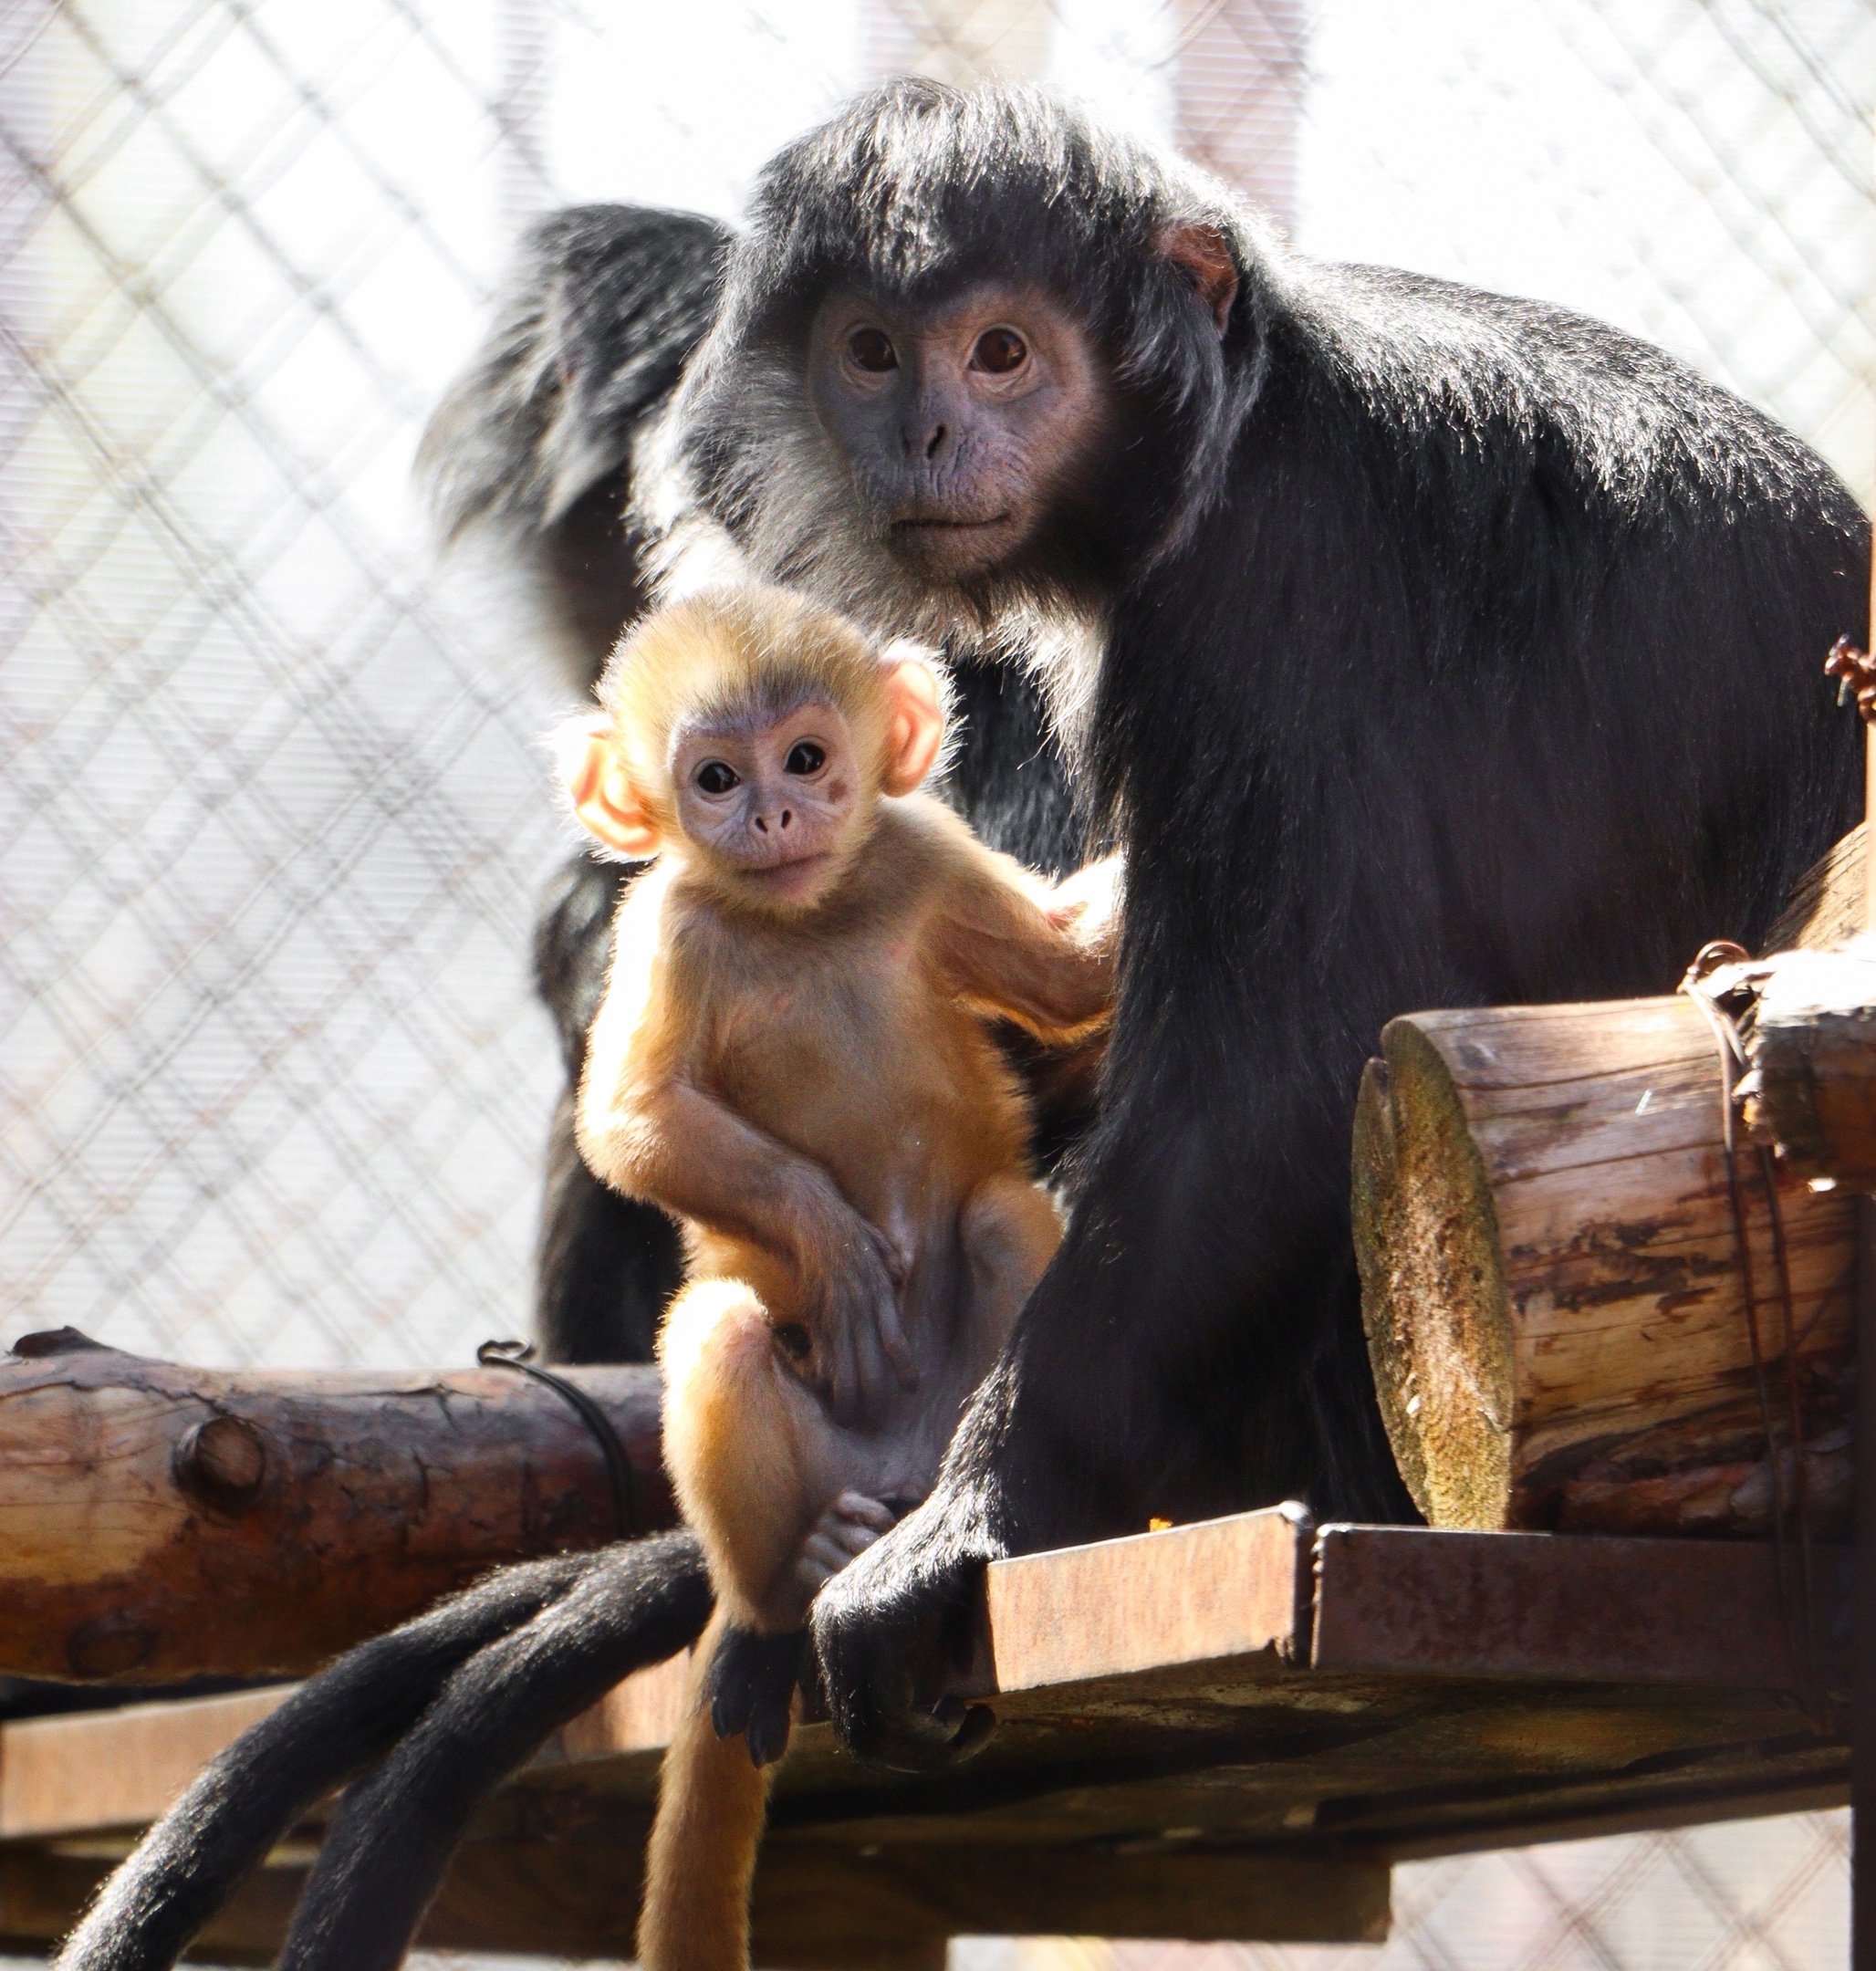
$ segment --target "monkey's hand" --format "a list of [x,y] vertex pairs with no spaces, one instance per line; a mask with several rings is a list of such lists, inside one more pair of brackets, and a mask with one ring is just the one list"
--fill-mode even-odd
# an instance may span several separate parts
[[810,1603],[825,1584],[893,1527],[896,1516],[883,1503],[852,1491],[843,1491],[826,1510],[805,1543],[796,1566],[796,1580],[805,1605]]
[[919,1373],[902,1327],[899,1290],[908,1270],[905,1257],[889,1238],[838,1197],[822,1200],[821,1208],[806,1217],[797,1261],[803,1294],[800,1314],[812,1347],[803,1371],[824,1391],[834,1419],[844,1426],[870,1422],[879,1415],[893,1386],[908,1390],[916,1387]]

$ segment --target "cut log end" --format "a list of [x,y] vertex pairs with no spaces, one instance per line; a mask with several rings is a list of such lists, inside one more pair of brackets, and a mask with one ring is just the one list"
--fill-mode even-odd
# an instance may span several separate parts
[[1358,1100],[1353,1214],[1367,1343],[1383,1419],[1410,1492],[1429,1523],[1439,1527],[1492,1528],[1506,1525],[1511,1479],[1507,1428],[1512,1401],[1511,1330],[1492,1192],[1451,1073],[1437,1051],[1412,1027],[1395,1021],[1382,1035],[1385,1058],[1368,1063]]
[[[1847,1377],[1852,1354],[1853,1211],[1845,1194],[1817,1192],[1746,1145],[1735,1169],[1744,1253],[1725,1153],[1713,1036],[1689,1000],[1432,1012],[1391,1021],[1360,1089],[1353,1153],[1352,1212],[1367,1339],[1382,1416],[1412,1496],[1434,1527],[1761,1534],[1803,1502],[1813,1533],[1838,1531],[1847,1507]],[[1802,1466],[1790,1459],[1794,1434],[1808,1447]]]

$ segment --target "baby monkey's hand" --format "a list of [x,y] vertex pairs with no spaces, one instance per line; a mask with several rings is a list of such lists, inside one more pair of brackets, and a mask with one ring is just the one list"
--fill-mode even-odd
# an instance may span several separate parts
[[800,1313],[809,1343],[808,1358],[802,1362],[803,1373],[825,1391],[835,1421],[847,1426],[870,1421],[879,1415],[893,1386],[907,1390],[917,1387],[917,1369],[902,1327],[899,1292],[908,1271],[907,1258],[888,1237],[840,1200],[832,1200],[816,1214],[815,1235],[805,1241],[799,1262],[803,1297]]
[[796,1580],[806,1602],[811,1602],[823,1585],[896,1524],[895,1515],[885,1504],[850,1490],[841,1493],[821,1517],[805,1544],[797,1563]]

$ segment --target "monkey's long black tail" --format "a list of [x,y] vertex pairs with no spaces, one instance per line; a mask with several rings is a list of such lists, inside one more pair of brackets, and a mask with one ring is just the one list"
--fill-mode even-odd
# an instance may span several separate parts
[[55,1962],[54,1971],[165,1971],[276,1842],[314,1802],[380,1758],[422,1716],[453,1671],[477,1652],[530,1622],[578,1586],[615,1549],[508,1567],[402,1627],[350,1651],[219,1755],[109,1879]]
[[694,1537],[676,1534],[608,1549],[579,1582],[536,1619],[485,1648],[456,1669],[419,1724],[371,1776],[349,1790],[329,1830],[279,1960],[279,1971],[392,1971],[400,1965],[475,1808],[500,1781],[527,1761],[549,1736],[635,1668],[667,1658],[697,1638],[709,1616],[713,1596]]

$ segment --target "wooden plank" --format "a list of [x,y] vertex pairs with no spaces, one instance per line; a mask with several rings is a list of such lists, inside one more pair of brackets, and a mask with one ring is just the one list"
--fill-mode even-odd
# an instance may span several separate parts
[[10,1840],[148,1824],[167,1810],[202,1767],[241,1733],[276,1710],[296,1686],[283,1685],[234,1695],[7,1722],[0,1726],[0,1839]]
[[[1319,1669],[1787,1690],[1798,1686],[1780,1615],[1773,1549],[1768,1543],[1598,1538],[1331,1525],[1319,1532],[1313,1662]],[[1846,1550],[1819,1548],[1821,1668],[1840,1684],[1848,1668],[1844,1619],[1850,1579]]]
[[994,1563],[985,1570],[986,1679],[973,1695],[1006,1694],[1197,1663],[1266,1655],[1289,1663],[1308,1655],[1311,1521],[1302,1507],[1287,1506]]
[[579,1762],[631,1754],[662,1753],[681,1721],[690,1677],[691,1653],[687,1651],[667,1662],[634,1674],[611,1690],[599,1703],[562,1728],[543,1752],[542,1762]]
[[[1263,1658],[1273,1668],[1307,1655],[1312,1574],[1311,1523],[1301,1507],[1287,1506],[993,1563],[985,1571],[982,1642],[965,1687],[972,1695],[1009,1695],[1200,1663],[1231,1664]],[[549,1757],[566,1761],[662,1751],[681,1714],[686,1671],[683,1658],[632,1676],[558,1735]]]
[[[753,1909],[757,1963],[804,1962],[815,1947],[839,1961],[859,1961],[883,1944],[938,1944],[958,1934],[1158,1936],[1172,1933],[1192,1940],[1360,1943],[1384,1940],[1389,1914],[1389,1870],[1376,1858],[1242,1852],[1120,1853],[1053,1851],[1016,1844],[872,1844],[859,1851],[820,1839],[769,1841],[756,1881]],[[597,1948],[629,1955],[638,1903],[637,1871],[614,1845],[573,1841],[520,1848],[477,1842],[465,1851],[422,1935],[429,1947],[584,1954]]]
[[[991,1744],[963,1768],[921,1778],[867,1769],[839,1752],[826,1724],[805,1725],[778,1783],[756,1901],[762,1962],[822,1970],[929,1961],[943,1936],[974,1930],[1342,1941],[1376,1934],[1386,1863],[1398,1852],[1433,1853],[1840,1798],[1848,1764],[1842,1741],[1811,1737],[1777,1666],[1777,1615],[1766,1549],[1714,1544],[1330,1527],[1314,1539],[1297,1514],[1270,1511],[1000,1564],[985,1589],[986,1640],[972,1683],[1000,1719]],[[628,1680],[482,1810],[425,1935],[438,1946],[612,1955],[627,1950],[659,1756],[684,1688],[681,1661]],[[30,1849],[62,1882],[82,1861],[97,1876],[119,1829],[159,1809],[267,1695],[16,1723],[0,1734],[13,1867]],[[231,1914],[227,1955],[250,1950],[275,1903]],[[17,1871],[10,1906],[0,1877],[0,1930],[24,1934]],[[282,1865],[305,1856],[303,1839],[276,1856]]]

